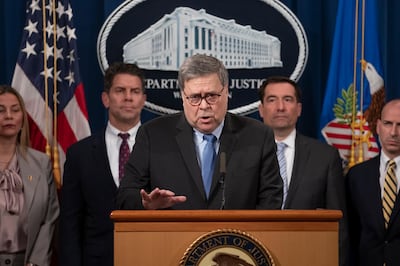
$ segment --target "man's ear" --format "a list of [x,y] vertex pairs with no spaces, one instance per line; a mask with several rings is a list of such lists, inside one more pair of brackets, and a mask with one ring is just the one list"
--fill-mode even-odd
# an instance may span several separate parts
[[259,114],[262,119],[263,117],[263,106],[261,100],[258,107]]
[[297,112],[297,116],[300,117],[301,116],[302,108],[302,103],[298,103],[298,107],[296,108],[298,108]]
[[102,101],[103,104],[106,109],[109,107],[109,96],[107,92],[103,91],[101,95]]

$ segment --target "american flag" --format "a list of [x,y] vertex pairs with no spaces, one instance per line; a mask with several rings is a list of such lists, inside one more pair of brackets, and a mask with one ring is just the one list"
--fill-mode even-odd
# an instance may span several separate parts
[[53,159],[54,171],[57,184],[59,188],[61,184],[62,167],[65,160],[65,152],[71,144],[89,135],[90,131],[83,86],[79,73],[76,31],[73,24],[73,15],[71,6],[68,0],[31,0],[27,2],[26,17],[26,22],[23,32],[20,50],[13,77],[12,86],[18,90],[24,99],[29,116],[31,147],[46,152]]
[[[367,122],[362,125],[362,130],[360,130],[361,127],[355,128],[353,132],[350,124],[344,123],[336,118],[329,122],[321,131],[328,144],[329,144],[337,148],[341,156],[345,161],[349,161],[351,155],[352,145],[355,153],[355,158],[360,158],[361,154],[363,155],[363,158],[370,158],[374,157],[379,154],[379,148],[375,138],[371,132]],[[360,123],[359,116],[357,118],[357,122]]]

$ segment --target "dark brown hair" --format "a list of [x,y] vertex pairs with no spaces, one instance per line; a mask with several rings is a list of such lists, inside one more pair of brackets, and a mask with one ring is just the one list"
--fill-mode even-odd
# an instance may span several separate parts
[[114,77],[119,74],[129,74],[133,76],[137,76],[141,80],[143,93],[145,93],[145,78],[144,71],[141,69],[135,64],[120,62],[113,62],[108,68],[105,73],[104,78],[104,91],[108,93],[113,83]]
[[258,91],[260,101],[263,103],[264,98],[265,94],[265,89],[268,84],[284,83],[288,83],[292,85],[293,86],[295,90],[295,94],[297,102],[301,103],[301,92],[300,88],[295,81],[294,81],[287,77],[283,76],[272,76],[268,78],[263,82]]

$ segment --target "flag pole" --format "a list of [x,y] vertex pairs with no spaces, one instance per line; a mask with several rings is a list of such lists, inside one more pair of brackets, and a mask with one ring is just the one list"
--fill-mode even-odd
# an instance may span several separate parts
[[351,131],[351,142],[349,162],[349,167],[351,167],[355,165],[355,146],[357,141],[356,130],[357,125],[356,120],[356,116],[357,110],[356,112],[357,92],[357,81],[356,76],[357,60],[358,38],[358,4],[359,4],[358,0],[356,0],[355,8],[354,33],[354,42],[353,69],[353,89],[352,98],[353,96],[352,104],[352,108]]
[[[364,86],[364,74],[363,67],[361,67],[360,70],[360,115],[359,124],[360,136],[358,146],[359,149],[358,154],[358,163],[364,162],[363,144],[365,140],[364,137],[364,132],[365,134],[364,127],[365,121],[363,113],[364,94],[363,90]],[[363,63],[365,54],[364,55],[365,37],[365,0],[362,0],[362,8],[361,13],[362,11],[361,18],[362,16],[361,25],[361,57],[360,64],[362,64]]]
[[53,156],[53,173],[57,189],[61,189],[61,174],[59,160],[59,154],[57,136],[57,127],[58,125],[57,120],[58,106],[57,92],[58,94],[57,79],[57,34],[56,5],[55,0],[50,0],[52,1],[51,5],[52,9],[53,21],[53,47],[54,51],[53,62],[53,116]]
[[[47,48],[49,48],[45,45],[43,46],[43,50],[44,78],[44,86],[45,86],[44,90],[45,98],[45,132],[46,140],[45,151],[47,155],[51,158],[51,151],[49,143],[50,132],[49,127],[49,122],[50,124],[48,105],[49,101],[48,90],[48,74],[47,69],[48,71],[47,62]],[[46,15],[45,0],[43,0],[42,3],[42,28],[44,44],[47,42],[46,41],[46,27],[45,23],[46,19]]]
[[21,94],[27,103],[26,107],[30,120],[30,133],[31,147],[46,153],[51,160],[54,180],[59,188],[62,181],[62,171],[66,152],[69,146],[79,140],[90,135],[90,129],[86,107],[83,84],[80,78],[76,52],[76,38],[72,17],[72,9],[68,0],[64,0],[65,6],[58,0],[33,0],[26,8],[26,25],[23,32],[20,51],[15,68],[12,84]]

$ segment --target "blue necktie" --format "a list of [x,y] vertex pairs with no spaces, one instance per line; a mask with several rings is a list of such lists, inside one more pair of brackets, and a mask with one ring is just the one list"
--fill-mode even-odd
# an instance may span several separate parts
[[206,144],[203,151],[201,161],[201,168],[204,188],[206,193],[207,199],[209,196],[212,180],[214,169],[214,164],[216,155],[215,153],[214,144],[216,140],[215,136],[211,134],[207,134],[203,135],[203,140],[206,140]]
[[280,174],[283,181],[283,196],[282,209],[284,207],[287,195],[288,189],[288,185],[287,172],[286,167],[287,169],[286,162],[286,158],[284,153],[285,149],[287,146],[286,144],[282,142],[278,142],[277,145],[277,157],[279,164],[280,170]]

